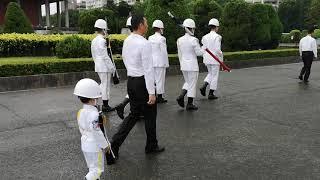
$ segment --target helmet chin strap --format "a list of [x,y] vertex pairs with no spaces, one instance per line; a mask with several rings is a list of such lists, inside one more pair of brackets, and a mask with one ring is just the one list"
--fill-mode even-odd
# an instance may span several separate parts
[[194,31],[193,28],[191,32],[189,29],[189,28],[185,27],[185,30],[189,35],[194,36]]

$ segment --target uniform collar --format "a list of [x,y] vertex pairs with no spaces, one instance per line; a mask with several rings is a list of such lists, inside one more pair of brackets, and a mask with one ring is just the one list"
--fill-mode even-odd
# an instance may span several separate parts
[[155,35],[158,35],[162,36],[161,33],[157,32],[155,32]]
[[210,33],[215,34],[216,34],[218,33],[214,31],[210,31]]
[[83,109],[93,110],[94,111],[98,111],[96,107],[91,105],[84,104],[83,107]]

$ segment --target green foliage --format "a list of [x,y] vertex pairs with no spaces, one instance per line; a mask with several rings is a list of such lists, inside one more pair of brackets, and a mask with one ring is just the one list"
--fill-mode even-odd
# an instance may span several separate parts
[[80,17],[79,21],[80,29],[80,33],[85,34],[91,34],[95,32],[94,25],[95,21],[98,19],[107,19],[108,25],[109,30],[110,28],[110,33],[115,33],[113,32],[117,31],[116,26],[114,19],[114,15],[115,15],[113,11],[106,9],[93,9],[91,10],[87,10],[80,12]]
[[269,43],[267,44],[266,48],[269,49],[273,49],[278,47],[281,37],[283,30],[283,26],[281,22],[277,13],[273,7],[269,5],[267,5],[269,19],[270,27],[271,28],[270,31],[271,38]]
[[5,16],[4,23],[4,27],[3,32],[6,33],[14,33],[12,32],[19,33],[33,33],[33,30],[31,24],[29,20],[26,16],[24,12],[19,5],[15,2],[10,2],[7,7],[7,10]]
[[145,3],[137,2],[133,5],[133,9],[132,12],[138,14],[144,14],[145,12],[144,13],[145,9]]
[[319,27],[320,23],[320,0],[312,0],[311,3],[310,8],[308,14],[307,21],[307,25],[309,26],[318,25]]
[[91,53],[90,48],[90,41],[79,37],[79,36],[74,35],[69,37],[68,37],[58,43],[56,47],[56,52],[58,57],[61,58],[73,58],[90,57]]
[[209,20],[213,18],[220,19],[222,12],[222,7],[217,3],[213,0],[196,0],[193,5],[193,15],[197,24],[198,27],[200,27],[196,29],[196,34],[198,37],[202,37],[203,36],[210,31],[208,25]]
[[[29,58],[4,58],[0,59],[0,77],[18,76],[27,75],[58,73],[74,72],[93,71],[94,69],[94,64],[91,58],[69,59],[60,59],[52,57],[38,58],[31,57]],[[298,56],[298,49],[283,49],[281,50],[269,50],[253,51],[231,52],[224,53],[224,55],[226,62],[231,61],[252,60],[259,59],[272,58],[294,56]],[[170,65],[179,65],[179,61],[177,55],[169,55],[169,61]],[[124,67],[123,61],[119,58],[114,57],[115,62],[118,69],[123,69]]]
[[[167,15],[167,12],[170,11],[177,17],[183,20],[186,18],[189,18],[190,12],[187,11],[187,5],[184,0],[168,0],[164,1],[154,0],[147,0],[143,3],[145,3],[145,14],[147,18],[149,25],[150,23],[151,25],[154,20],[159,19],[163,21],[165,26],[164,35],[166,37],[167,41],[168,51],[172,53],[172,52],[176,52],[176,40],[181,36],[185,33],[184,32],[182,28],[177,26],[173,20]],[[149,26],[149,28],[148,35],[154,34],[151,26]]]
[[270,29],[270,25],[268,12],[268,8],[263,4],[252,4],[250,10],[251,8],[251,27],[252,25],[251,32],[249,37],[250,45],[251,43],[251,48],[256,49],[265,49],[266,45],[270,42],[271,38]]
[[221,29],[223,37],[223,43],[224,49],[228,51],[235,50],[245,50],[249,49],[249,45],[248,47],[249,41],[249,33],[251,32],[250,27],[250,9],[248,4],[243,1],[238,0],[240,1],[232,1],[226,4],[226,5],[223,11],[222,20],[222,24]]
[[[16,56],[52,56],[56,55],[56,47],[58,43],[66,38],[72,35],[50,35],[28,34],[0,34],[0,57]],[[128,36],[124,35],[110,35],[111,43],[112,50],[114,54],[120,54],[124,39]],[[84,46],[80,51],[90,51],[90,42],[95,36],[94,34],[90,35],[84,35],[78,34],[79,37],[86,40],[85,42],[89,45]],[[89,53],[87,57],[90,57]]]
[[292,30],[289,34],[289,36],[292,41],[292,42],[297,43],[299,42],[302,37],[302,35],[300,30]]
[[284,28],[284,32],[288,32],[293,29],[303,29],[307,28],[306,20],[308,16],[308,12],[310,7],[311,0],[282,0],[280,4],[278,11],[279,16]]

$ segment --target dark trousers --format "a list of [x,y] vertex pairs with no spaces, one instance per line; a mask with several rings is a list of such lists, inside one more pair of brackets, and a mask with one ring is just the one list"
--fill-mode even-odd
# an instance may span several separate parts
[[302,54],[302,58],[304,65],[301,71],[300,76],[304,78],[304,79],[306,82],[309,78],[311,72],[311,68],[313,60],[314,54],[312,51],[303,51]]
[[112,144],[113,148],[118,149],[124,141],[128,135],[131,130],[139,119],[141,114],[144,116],[145,124],[145,129],[147,136],[146,149],[152,149],[158,146],[156,134],[156,126],[157,106],[156,104],[152,105],[148,105],[147,103],[149,99],[149,95],[146,86],[144,77],[128,77],[127,88],[128,94],[130,98],[130,114],[124,119],[117,132],[112,139]]

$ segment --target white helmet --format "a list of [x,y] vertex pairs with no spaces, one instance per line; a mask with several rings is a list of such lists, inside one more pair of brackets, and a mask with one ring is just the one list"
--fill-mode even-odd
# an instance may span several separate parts
[[91,79],[87,78],[86,78],[79,81],[78,82],[75,87],[74,92],[73,94],[77,96],[93,99],[102,97],[102,93],[99,84],[95,81]]
[[131,26],[131,21],[132,17],[130,16],[127,20],[126,25],[127,27]]
[[210,26],[211,25],[219,27],[219,21],[217,19],[213,18],[210,20],[208,25]]
[[164,25],[162,21],[160,20],[155,20],[152,25],[153,29],[154,27],[157,28],[164,29]]
[[97,28],[101,29],[106,30],[108,29],[107,24],[107,22],[106,21],[102,19],[97,19],[99,20],[96,20],[94,27]]
[[183,26],[189,28],[196,28],[196,26],[194,20],[190,19],[185,19],[183,23]]

